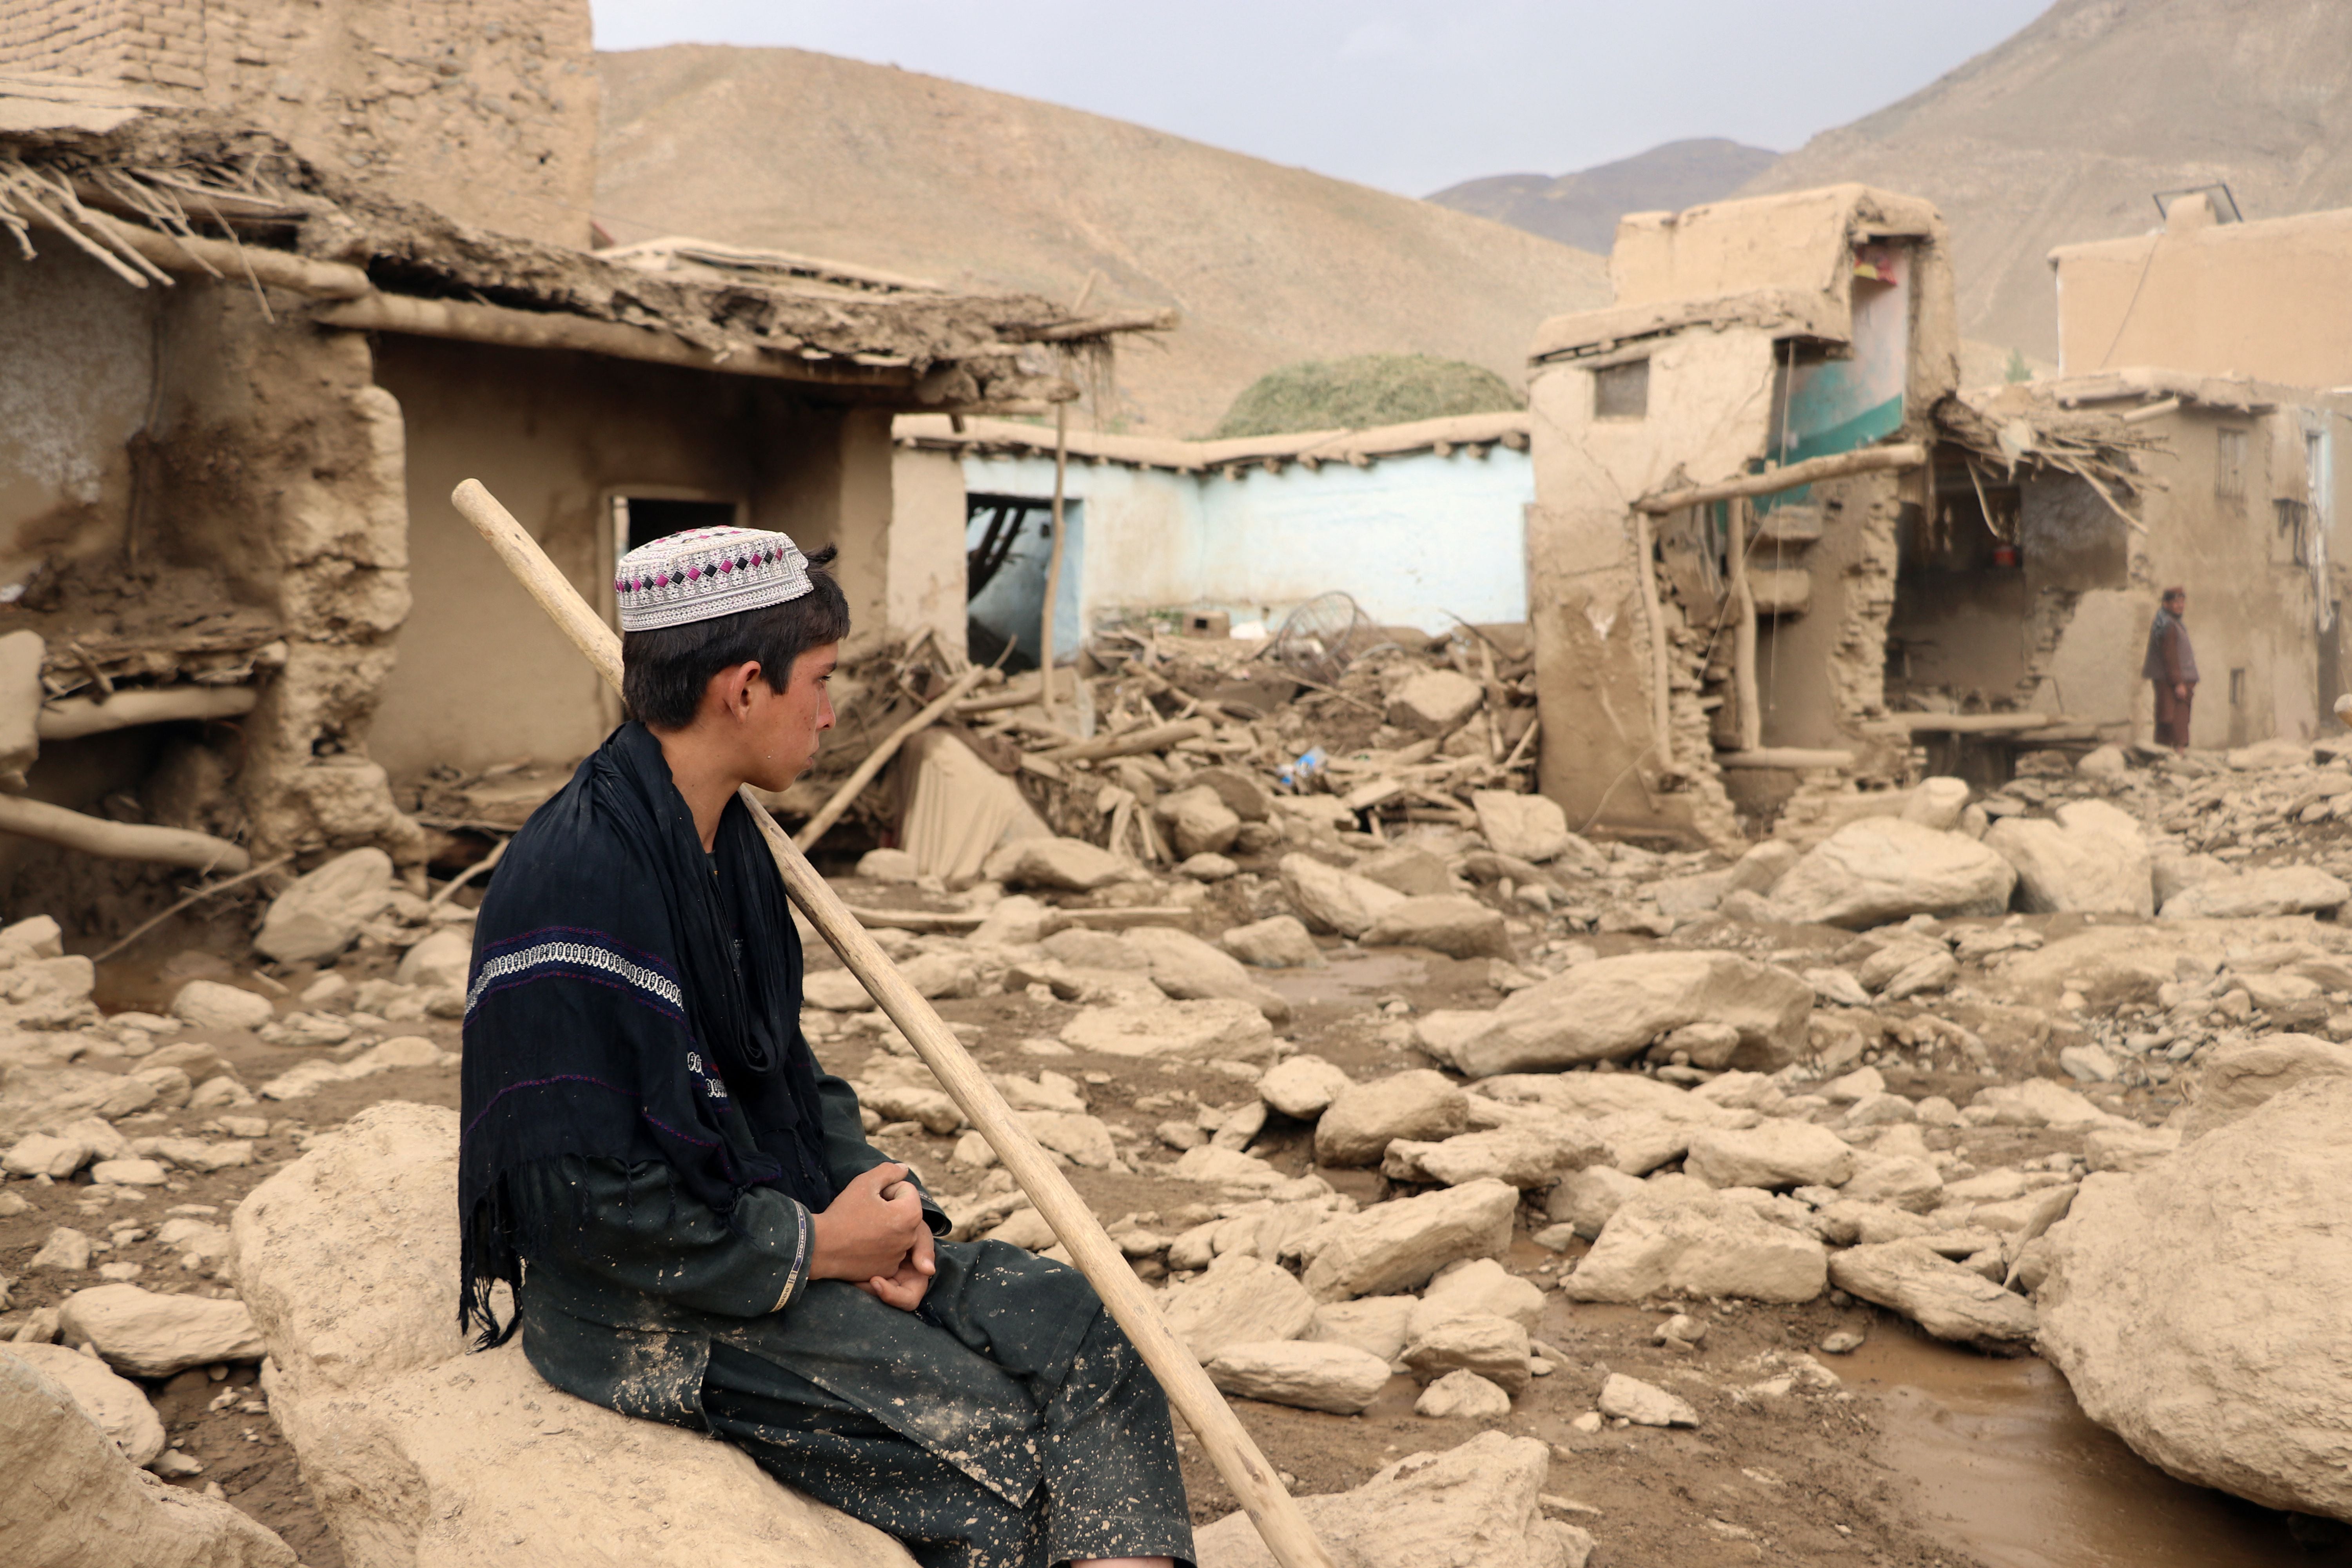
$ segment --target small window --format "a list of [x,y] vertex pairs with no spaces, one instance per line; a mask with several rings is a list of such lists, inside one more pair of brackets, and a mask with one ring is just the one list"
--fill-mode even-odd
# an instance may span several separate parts
[[615,534],[620,554],[671,534],[693,529],[738,525],[741,508],[735,500],[624,494],[614,496]]
[[1646,358],[1595,370],[1594,374],[1595,416],[1599,418],[1622,418],[1637,419],[1646,417],[1650,374],[1650,361]]
[[2229,704],[2233,710],[2244,707],[2247,669],[2242,667],[2230,669],[2228,679]]
[[2215,495],[2221,499],[2242,499],[2246,493],[2247,432],[2242,429],[2222,428],[2216,432]]

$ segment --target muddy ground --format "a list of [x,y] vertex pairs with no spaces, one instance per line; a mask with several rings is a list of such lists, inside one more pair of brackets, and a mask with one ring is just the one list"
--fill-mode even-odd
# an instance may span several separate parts
[[[1600,1542],[1594,1563],[1710,1568],[1762,1562],[1845,1563],[1895,1568],[2031,1561],[1977,1556],[1931,1489],[1890,1462],[1890,1429],[1921,1420],[1906,1390],[1879,1377],[1840,1387],[1749,1393],[1797,1352],[1852,1370],[1882,1343],[1918,1343],[1908,1324],[1836,1294],[1801,1307],[1691,1301],[1626,1307],[1575,1304],[1552,1290],[1537,1337],[1565,1353],[1561,1371],[1533,1382],[1498,1427],[1547,1441],[1555,1458],[1546,1493]],[[93,1279],[88,1275],[26,1274],[28,1258],[57,1225],[121,1237],[94,1262],[139,1263],[147,1288],[226,1290],[138,1237],[174,1212],[204,1212],[223,1223],[246,1193],[301,1152],[304,1138],[383,1100],[457,1104],[457,1071],[446,1067],[391,1071],[293,1101],[247,1108],[272,1120],[253,1167],[175,1178],[143,1198],[91,1201],[86,1183],[9,1182],[29,1206],[0,1219],[0,1274],[18,1281],[0,1331]],[[1432,1008],[1493,1005],[1487,962],[1328,943],[1325,968],[1265,973],[1296,1009],[1287,1037],[1363,1078],[1431,1063],[1400,1026]],[[219,1379],[199,1369],[151,1387],[173,1443],[205,1467],[187,1486],[211,1486],[284,1537],[310,1568],[341,1568],[341,1559],[244,1367]],[[1205,1067],[1147,1065],[1072,1052],[1050,1042],[1077,1008],[1018,994],[940,1002],[984,1067],[1030,1075],[1047,1066],[1085,1081],[1093,1113],[1141,1134],[1144,1161],[1171,1159],[1150,1136],[1172,1099],[1231,1105],[1254,1097],[1249,1086]],[[1302,1495],[1350,1489],[1402,1454],[1456,1446],[1486,1423],[1424,1419],[1412,1413],[1418,1388],[1400,1375],[1370,1411],[1351,1418],[1235,1400],[1240,1417]],[[240,918],[210,928],[170,927],[101,968],[98,999],[107,1010],[157,1009],[192,973],[253,972]],[[1148,1226],[1185,1205],[1225,1198],[1141,1163],[1134,1173],[1072,1169],[1071,1179],[1107,1223],[1134,1215]],[[1576,1428],[1609,1373],[1620,1371],[1671,1389],[1699,1409],[1696,1430]],[[1980,1169],[2074,1152],[2076,1136],[2058,1130],[1967,1129],[1967,1157]],[[950,1163],[953,1140],[914,1131],[877,1137],[946,1195],[970,1190],[980,1177]],[[267,1045],[244,1031],[191,1031],[221,1047],[244,1082],[257,1086],[316,1051]],[[1584,1249],[1557,1256],[1526,1238],[1548,1221],[1525,1205],[1509,1267],[1549,1288]],[[1987,1078],[1910,1069],[1891,1053],[1879,1065],[1897,1092],[1967,1099]],[[1277,1118],[1252,1148],[1289,1174],[1313,1170],[1310,1128]],[[1181,1443],[1196,1521],[1220,1517],[1233,1499],[1188,1436]],[[2333,1562],[2297,1550],[2282,1517],[2246,1508],[2232,1532],[2286,1561]],[[2164,1089],[2094,1088],[2101,1104],[2152,1124],[2178,1103]],[[1695,1352],[1654,1343],[1654,1325],[1677,1307],[1705,1317],[1710,1331]],[[126,1136],[208,1131],[209,1115],[174,1112],[124,1119]],[[1759,945],[1828,951],[1847,937],[1814,928],[1759,928]],[[817,1046],[826,1068],[854,1078],[876,1047],[857,1035]],[[1370,1203],[1388,1190],[1374,1172],[1320,1170],[1337,1189]],[[1998,1381],[2000,1365],[1937,1345],[1939,1375],[1966,1384],[1969,1359]],[[2001,1079],[2022,1076],[2050,1047],[2021,1041],[2002,1049]],[[340,969],[354,982],[390,973],[393,953],[347,955]],[[1839,1328],[1871,1336],[1862,1358],[1820,1354],[1822,1341]],[[456,1049],[454,1021],[398,1025]],[[1587,938],[1606,952],[1656,946],[1640,934]],[[298,994],[315,971],[283,965],[268,977]],[[866,904],[889,895],[852,888]]]

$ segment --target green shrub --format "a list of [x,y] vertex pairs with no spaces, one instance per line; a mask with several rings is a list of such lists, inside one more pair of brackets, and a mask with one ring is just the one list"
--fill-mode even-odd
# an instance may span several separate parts
[[1269,372],[1236,397],[1210,438],[1244,437],[1331,428],[1362,428],[1445,416],[1519,409],[1523,403],[1500,376],[1480,366],[1423,355],[1372,354],[1329,362],[1304,362]]

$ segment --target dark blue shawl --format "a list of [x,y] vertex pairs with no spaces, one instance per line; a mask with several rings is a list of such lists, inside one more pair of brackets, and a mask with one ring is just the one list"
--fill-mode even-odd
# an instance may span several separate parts
[[480,1322],[486,1344],[506,1338],[488,1308],[492,1282],[520,1283],[520,1258],[540,1239],[515,1234],[527,1221],[503,1194],[508,1172],[567,1154],[667,1164],[675,1193],[727,1217],[742,1190],[770,1184],[820,1212],[835,1195],[824,1167],[814,1059],[799,1029],[803,955],[772,858],[740,800],[728,803],[712,851],[706,856],[656,737],[634,721],[618,728],[512,839],[479,910],[464,1021],[459,1198],[462,1237],[461,1327]]

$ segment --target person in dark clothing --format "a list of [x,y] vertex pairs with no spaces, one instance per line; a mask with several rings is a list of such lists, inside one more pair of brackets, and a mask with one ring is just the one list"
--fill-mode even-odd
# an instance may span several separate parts
[[[779,878],[737,787],[784,788],[807,768],[833,716],[825,688],[849,621],[840,587],[782,533],[719,528],[675,535],[629,553],[615,583],[625,635],[625,721],[511,841],[479,910],[464,1024],[459,1205],[463,1227],[461,1321],[495,1345],[520,1329],[528,1359],[551,1384],[625,1414],[709,1431],[737,1444],[773,1477],[900,1538],[924,1568],[1045,1568],[1052,1563],[1189,1563],[1192,1536],[1165,1398],[1139,1355],[1076,1270],[1003,1243],[940,1241],[950,1225],[912,1173],[866,1141],[854,1089],[820,1068],[799,1026],[803,959]],[[514,1289],[514,1318],[497,1322],[489,1289],[501,1279]]]
[[2193,647],[2182,619],[2186,602],[2185,589],[2176,586],[2165,589],[2150,628],[2142,672],[2154,685],[2157,744],[2170,746],[2183,755],[2189,748],[2192,701],[2200,677]]

